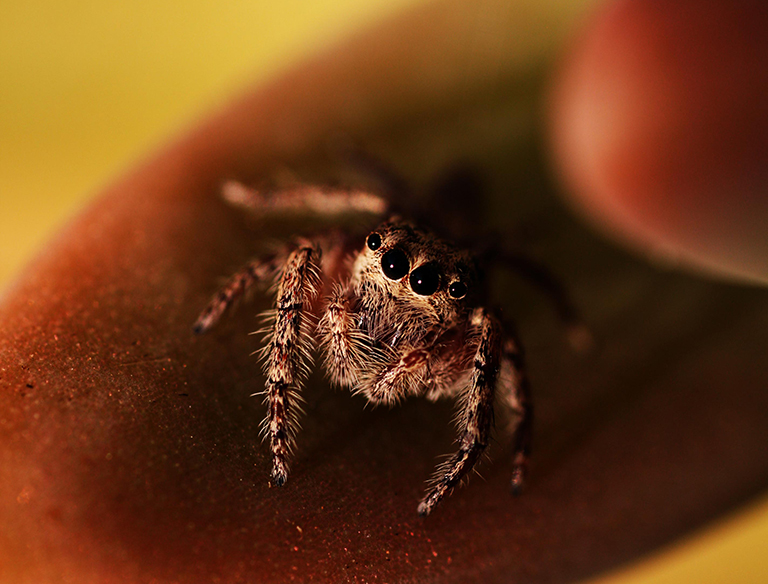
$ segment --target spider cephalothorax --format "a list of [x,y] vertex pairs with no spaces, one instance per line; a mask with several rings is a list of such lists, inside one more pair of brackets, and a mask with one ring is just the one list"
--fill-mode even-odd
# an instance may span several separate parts
[[[271,446],[273,483],[281,485],[287,480],[289,459],[294,448],[300,410],[300,391],[314,345],[312,309],[319,294],[324,293],[316,332],[330,381],[364,396],[371,403],[393,404],[410,395],[431,399],[456,398],[460,407],[458,451],[440,466],[417,510],[425,516],[470,472],[489,441],[495,404],[505,406],[515,423],[512,484],[515,491],[522,485],[529,450],[531,410],[521,348],[513,332],[481,303],[485,295],[474,258],[425,229],[394,216],[368,233],[364,240],[336,232],[289,244],[284,251],[253,261],[233,277],[199,317],[195,330],[203,332],[215,324],[226,309],[256,284],[276,282],[276,300],[269,319],[269,332],[262,354],[266,378],[264,394],[268,412],[262,429]],[[369,193],[302,187],[267,195],[230,182],[224,193],[230,201],[266,215],[322,214],[326,217],[359,215],[359,222],[388,213],[386,201]]]
[[[336,287],[320,324],[327,369],[333,381],[362,394],[371,402],[393,404],[410,395],[425,395],[434,399],[448,391],[466,372],[471,351],[466,343],[473,295],[468,292],[475,286],[475,271],[468,255],[439,240],[432,234],[395,218],[380,226],[367,237],[353,264],[349,281]],[[339,319],[345,317],[346,339],[339,335]]]

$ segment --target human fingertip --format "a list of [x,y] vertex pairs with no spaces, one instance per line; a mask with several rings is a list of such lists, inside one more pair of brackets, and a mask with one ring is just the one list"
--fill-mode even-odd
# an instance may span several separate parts
[[573,46],[554,84],[549,108],[551,150],[572,204],[602,230],[650,255],[723,275],[768,283],[768,109],[764,108],[768,87],[766,56],[768,52],[768,12],[762,2],[665,3],[649,0],[621,0],[598,12]]

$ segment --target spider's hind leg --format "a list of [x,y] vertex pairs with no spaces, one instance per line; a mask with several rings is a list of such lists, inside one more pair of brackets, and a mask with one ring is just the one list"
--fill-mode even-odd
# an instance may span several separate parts
[[245,209],[258,218],[310,219],[316,221],[337,224],[346,217],[352,225],[362,222],[377,222],[389,212],[389,203],[383,196],[360,189],[350,189],[303,184],[299,184],[274,190],[267,190],[252,188],[236,181],[227,181],[222,188],[222,196],[231,205]]
[[535,287],[548,297],[553,305],[558,317],[565,327],[567,337],[569,342],[574,349],[581,352],[587,352],[592,348],[594,341],[590,330],[572,299],[568,290],[558,278],[547,266],[523,254],[513,253],[503,250],[491,250],[488,258],[491,262],[512,272]]

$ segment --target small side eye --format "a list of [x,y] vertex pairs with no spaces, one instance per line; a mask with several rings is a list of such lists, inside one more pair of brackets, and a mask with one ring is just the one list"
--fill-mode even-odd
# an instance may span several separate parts
[[372,250],[376,250],[380,248],[382,244],[382,240],[380,235],[375,232],[369,235],[366,242],[368,248]]
[[452,283],[449,287],[449,294],[452,298],[459,299],[464,297],[467,293],[467,286],[462,282],[458,281]]
[[436,265],[432,264],[425,264],[413,270],[410,275],[410,284],[413,291],[422,296],[428,296],[434,294],[438,289],[440,282],[440,273]]
[[395,280],[399,280],[407,274],[410,268],[410,263],[408,258],[404,252],[397,247],[386,252],[382,257],[381,263],[383,272],[388,279]]

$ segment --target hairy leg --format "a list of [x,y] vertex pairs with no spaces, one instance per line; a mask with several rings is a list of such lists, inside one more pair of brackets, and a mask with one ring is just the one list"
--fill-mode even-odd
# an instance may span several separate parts
[[247,296],[254,287],[265,282],[272,282],[279,268],[279,258],[274,254],[267,257],[251,261],[232,276],[229,280],[214,296],[198,318],[192,329],[197,333],[203,333],[209,330],[219,322],[225,311],[233,306],[241,299]]
[[587,351],[593,346],[592,334],[575,305],[566,288],[547,266],[525,255],[499,250],[489,251],[489,258],[501,266],[513,272],[527,281],[549,297],[561,321],[565,326],[568,339],[573,348],[579,351]]
[[503,345],[501,361],[501,372],[498,386],[500,402],[508,409],[512,419],[513,429],[513,465],[511,485],[513,493],[517,494],[522,490],[526,476],[531,445],[533,414],[533,408],[530,393],[530,386],[526,371],[524,353],[522,346],[513,327],[507,326],[505,330],[505,340]]
[[464,397],[463,407],[460,419],[461,433],[459,439],[459,450],[439,467],[430,487],[418,507],[418,513],[423,516],[428,515],[434,508],[472,469],[488,443],[493,422],[493,406],[495,387],[499,371],[501,340],[501,331],[497,320],[483,309],[478,309],[472,319],[472,325],[479,330],[479,341],[473,364],[470,385]]
[[366,191],[325,187],[313,185],[299,185],[281,189],[264,191],[251,188],[235,181],[227,181],[222,188],[223,197],[231,204],[245,209],[258,216],[317,216],[333,218],[345,215],[375,216],[382,217],[388,212],[388,203],[383,197]]
[[265,402],[268,408],[268,415],[264,422],[263,431],[269,438],[273,461],[272,478],[277,486],[284,485],[288,475],[288,460],[292,452],[298,427],[298,417],[301,411],[299,391],[310,359],[311,339],[307,332],[307,315],[313,298],[318,294],[321,283],[319,276],[319,252],[314,246],[303,245],[289,255],[279,280],[274,315],[274,326],[262,353],[265,360],[264,367],[266,375]]

